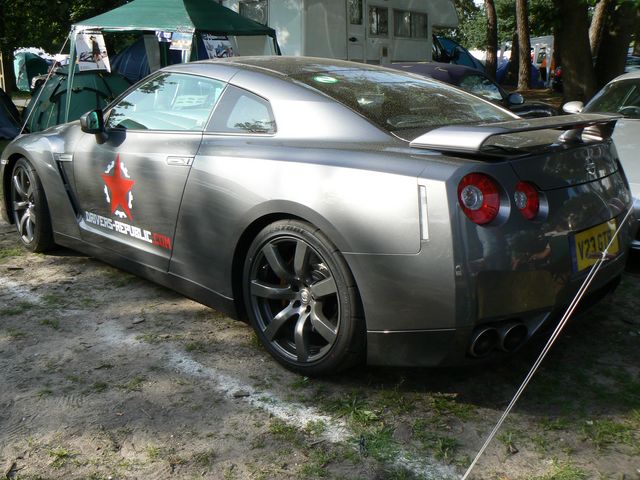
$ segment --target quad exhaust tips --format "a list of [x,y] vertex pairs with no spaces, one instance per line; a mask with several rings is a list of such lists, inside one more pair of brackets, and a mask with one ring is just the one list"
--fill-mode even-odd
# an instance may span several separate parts
[[476,330],[472,336],[469,349],[469,353],[472,357],[479,358],[487,356],[496,349],[509,353],[515,351],[528,337],[528,329],[526,325],[520,322],[511,322],[498,327],[490,326],[482,327]]
[[473,357],[479,358],[487,355],[496,348],[500,341],[500,336],[497,329],[493,327],[486,327],[476,331],[472,337],[469,352]]
[[524,343],[528,336],[528,329],[523,323],[512,323],[501,327],[499,330],[500,338],[499,346],[502,351],[507,352],[514,352],[518,347]]

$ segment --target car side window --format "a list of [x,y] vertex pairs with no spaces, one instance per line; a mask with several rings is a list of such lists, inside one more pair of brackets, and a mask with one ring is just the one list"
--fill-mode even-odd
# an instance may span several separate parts
[[136,130],[175,131],[200,131],[204,130],[211,112],[225,87],[226,83],[209,78],[184,74],[166,73],[155,77],[144,83],[130,93],[113,107],[108,114],[106,127]]
[[472,93],[493,101],[502,101],[502,96],[497,86],[491,82],[488,78],[480,75],[468,75],[461,80],[460,84],[460,88]]
[[252,93],[237,87],[229,85],[214,112],[209,126],[207,130],[211,132],[246,134],[272,134],[276,132],[276,123],[268,101]]

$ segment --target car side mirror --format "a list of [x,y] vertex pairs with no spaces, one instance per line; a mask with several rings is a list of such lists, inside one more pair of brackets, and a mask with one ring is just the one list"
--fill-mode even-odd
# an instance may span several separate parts
[[99,135],[105,132],[105,129],[103,113],[100,109],[88,112],[80,117],[80,122],[81,130],[86,133]]
[[521,105],[525,103],[525,101],[523,97],[520,93],[514,92],[509,94],[507,99],[510,106],[511,105]]
[[562,108],[564,112],[570,114],[574,114],[581,113],[584,107],[584,106],[583,102],[579,101],[570,101],[572,102],[565,103]]

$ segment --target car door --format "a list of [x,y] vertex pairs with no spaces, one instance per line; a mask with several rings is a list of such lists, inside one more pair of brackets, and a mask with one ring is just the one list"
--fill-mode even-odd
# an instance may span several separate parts
[[80,229],[83,240],[115,251],[121,255],[148,266],[167,271],[173,248],[173,235],[184,188],[193,161],[202,140],[202,134],[214,106],[225,86],[224,82],[190,74],[163,72],[146,81],[129,93],[107,112],[105,123],[106,133],[102,136],[84,135],[77,146],[73,158],[75,190],[80,212]]

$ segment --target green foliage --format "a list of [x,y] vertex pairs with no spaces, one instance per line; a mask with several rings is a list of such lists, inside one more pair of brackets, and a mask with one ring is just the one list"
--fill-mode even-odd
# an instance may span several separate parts
[[73,23],[102,13],[125,3],[123,0],[0,0],[0,9],[3,13],[0,17],[0,50],[6,53],[12,53],[17,47],[40,47],[52,53],[57,53],[63,45]]
[[[464,46],[470,49],[476,48],[485,49],[487,42],[487,24],[484,5],[477,6],[466,0],[456,0],[456,6],[460,23],[458,29],[452,30],[445,30],[439,33],[454,39]],[[530,31],[532,37],[551,35],[556,19],[553,0],[529,0],[529,15]],[[498,40],[500,44],[511,41],[516,27],[515,4],[512,0],[495,0],[496,13],[498,18]]]

